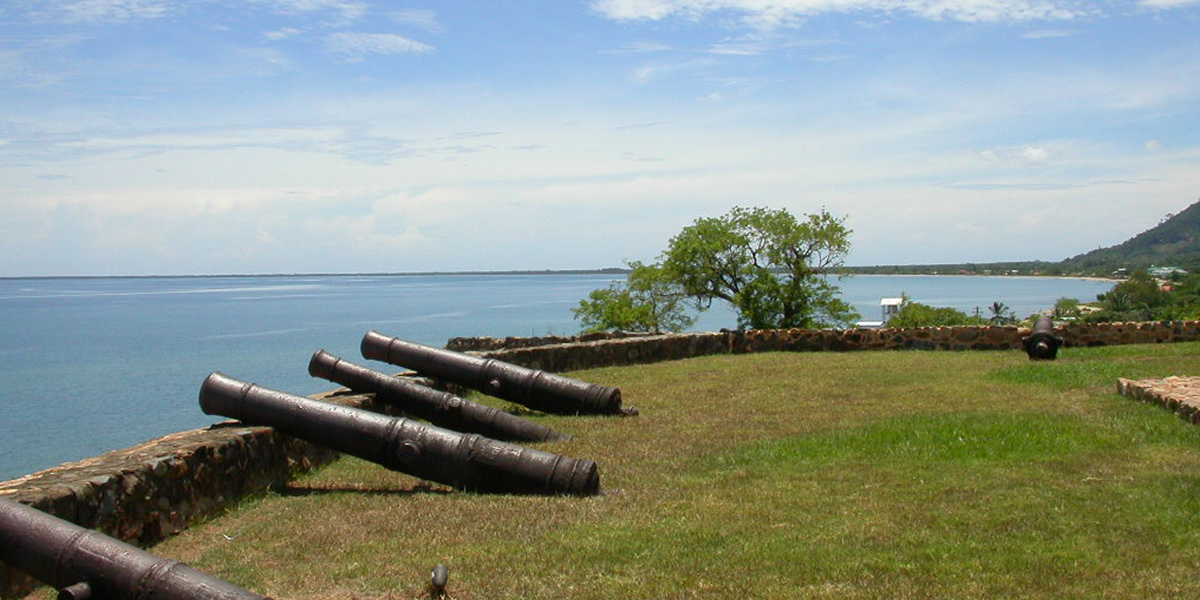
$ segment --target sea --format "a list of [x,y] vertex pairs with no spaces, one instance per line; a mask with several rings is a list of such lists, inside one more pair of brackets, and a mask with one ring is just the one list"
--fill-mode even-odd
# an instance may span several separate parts
[[[38,278],[0,280],[0,481],[223,420],[203,414],[196,399],[201,382],[214,371],[268,387],[307,396],[338,386],[307,375],[308,358],[318,349],[386,371],[399,369],[361,359],[359,342],[368,330],[440,347],[451,337],[571,335],[580,331],[572,310],[592,290],[606,287],[622,276],[606,274],[449,274],[435,275]],[[987,315],[992,302],[1002,302],[1021,317],[1048,309],[1062,297],[1089,301],[1111,288],[1112,282],[1067,278],[892,275],[859,275],[838,280],[843,296],[867,321],[880,319],[880,298],[906,295],[914,301]],[[735,313],[725,305],[701,313],[693,331],[715,331],[736,326]]]

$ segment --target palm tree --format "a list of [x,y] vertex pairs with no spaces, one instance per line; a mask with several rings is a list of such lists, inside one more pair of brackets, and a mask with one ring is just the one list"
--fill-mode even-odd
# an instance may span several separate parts
[[992,315],[988,320],[995,325],[1004,325],[1014,323],[1016,320],[1015,314],[1004,304],[996,300],[989,308]]

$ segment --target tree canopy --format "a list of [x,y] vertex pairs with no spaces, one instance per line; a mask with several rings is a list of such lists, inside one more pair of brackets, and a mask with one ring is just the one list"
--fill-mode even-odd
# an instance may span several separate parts
[[611,330],[652,333],[664,331],[678,332],[690,327],[696,320],[685,311],[681,289],[665,277],[663,271],[656,265],[646,265],[636,261],[627,263],[631,270],[624,282],[615,282],[606,288],[594,290],[573,309],[576,319],[582,323],[585,332]]
[[849,249],[849,228],[825,211],[798,219],[785,210],[737,207],[721,217],[699,219],[672,238],[658,265],[629,264],[633,269],[627,280],[593,292],[573,311],[587,331],[614,329],[633,331],[679,331],[695,323],[684,311],[683,300],[690,300],[698,310],[705,310],[718,300],[727,302],[737,311],[739,328],[805,328],[847,325],[860,317],[849,304],[840,299],[834,270],[840,268]]
[[989,322],[981,317],[968,315],[956,309],[948,307],[936,307],[913,301],[906,294],[902,294],[903,299],[898,313],[887,321],[887,327],[900,328],[955,326],[974,325],[985,325]]
[[736,207],[724,216],[699,219],[672,238],[664,254],[663,269],[702,310],[718,299],[727,301],[738,311],[738,326],[753,328],[804,328],[849,324],[859,317],[852,307],[838,296],[839,290],[831,277],[842,264],[849,249],[849,230],[842,219],[835,218],[824,210],[800,220],[785,210]]

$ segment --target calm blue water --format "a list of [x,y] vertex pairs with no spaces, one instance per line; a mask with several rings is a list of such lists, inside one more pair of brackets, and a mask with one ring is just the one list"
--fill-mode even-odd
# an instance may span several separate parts
[[[611,277],[597,275],[452,275],[444,276],[304,276],[284,277],[0,279],[0,481],[220,420],[201,413],[196,398],[201,381],[214,371],[304,396],[332,388],[334,384],[307,376],[308,359],[319,348],[367,365],[357,351],[363,334],[371,329],[413,341],[440,346],[455,336],[521,336],[577,333],[571,309],[592,290],[609,285]],[[861,276],[841,281],[843,296],[869,320],[878,319],[880,297],[907,294],[915,301],[969,311],[1000,300],[1023,316],[1049,307],[1062,296],[1089,301],[1112,286],[1108,283],[1068,279],[899,276]],[[716,308],[702,315],[694,330],[711,331],[736,325],[730,311]]]

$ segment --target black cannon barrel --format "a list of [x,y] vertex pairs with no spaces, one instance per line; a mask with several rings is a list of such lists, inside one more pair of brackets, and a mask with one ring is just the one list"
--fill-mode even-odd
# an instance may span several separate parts
[[364,357],[408,368],[425,375],[461,384],[469,388],[546,412],[561,414],[605,414],[634,413],[635,409],[621,410],[621,392],[618,388],[592,384],[535,369],[410,342],[371,331],[362,338],[361,350]]
[[162,558],[93,530],[89,530],[11,499],[0,497],[0,560],[40,581],[59,589],[59,599],[89,597],[95,600],[153,599],[170,600],[261,600],[265,598],[176,561]]
[[1062,338],[1054,335],[1054,326],[1051,317],[1043,315],[1037,319],[1030,335],[1022,339],[1028,356],[1032,360],[1055,360],[1059,346],[1064,342]]
[[312,357],[309,364],[310,375],[341,384],[354,391],[362,393],[373,393],[376,400],[400,409],[409,415],[428,421],[434,425],[465,433],[477,433],[497,440],[546,441],[569,440],[570,436],[558,432],[551,428],[508,413],[461,398],[448,392],[439,391],[413,381],[379,372],[344,360],[320,349]]
[[466,490],[507,493],[593,495],[599,493],[599,477],[596,465],[592,460],[577,459],[490,439],[477,434],[463,434],[409,419],[389,417],[368,411],[324,402],[265,388],[214,372],[204,382],[198,396],[204,413],[226,416],[250,424],[270,426],[284,433],[377,463],[387,468]]

